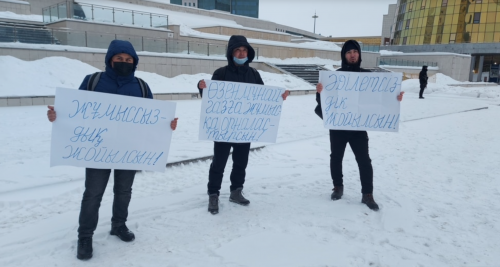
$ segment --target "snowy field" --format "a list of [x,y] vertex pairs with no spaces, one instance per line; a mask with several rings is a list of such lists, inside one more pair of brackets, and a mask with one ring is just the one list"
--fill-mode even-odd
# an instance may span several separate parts
[[[479,267],[499,266],[500,228],[500,163],[499,121],[500,115],[500,96],[498,87],[459,88],[446,85],[457,82],[439,75],[435,84],[429,84],[424,100],[418,100],[418,80],[408,80],[403,83],[403,90],[407,92],[401,106],[400,133],[370,132],[370,152],[374,169],[374,196],[381,209],[375,213],[362,204],[357,166],[351,150],[347,148],[344,160],[345,192],[343,199],[334,202],[330,200],[332,185],[329,170],[329,143],[328,132],[313,111],[315,104],[314,95],[292,96],[285,101],[276,144],[254,143],[254,147],[265,145],[264,149],[251,153],[244,193],[253,202],[246,207],[230,203],[228,178],[232,163],[229,159],[221,194],[220,214],[212,215],[207,212],[206,186],[210,161],[201,162],[169,168],[163,173],[141,172],[136,177],[127,226],[137,235],[133,243],[125,243],[109,235],[113,184],[111,180],[101,204],[99,224],[94,236],[94,257],[85,263],[76,259],[76,247],[79,207],[84,188],[84,169],[73,167],[49,167],[51,125],[46,118],[46,106],[0,107],[0,118],[2,122],[0,160],[0,266],[229,266],[233,267],[316,266],[418,267],[422,266]],[[212,142],[197,140],[201,100],[177,101],[178,128],[173,136],[169,162],[212,155]],[[36,61],[23,66],[24,71],[18,73],[13,65],[1,71],[4,75],[0,96],[11,95],[11,87],[35,96],[43,87],[48,92],[63,82],[55,79],[40,80],[42,76],[31,76],[27,80],[25,74],[49,71],[59,78],[58,70],[47,61],[39,67]],[[78,86],[84,74],[95,71],[72,61],[73,72],[64,72],[64,87]],[[180,76],[169,79],[169,83],[178,83],[178,88],[195,88],[196,81],[210,74]],[[285,82],[280,75],[262,72],[266,84]],[[158,90],[153,78],[137,73]],[[26,89],[31,81],[35,86]]]

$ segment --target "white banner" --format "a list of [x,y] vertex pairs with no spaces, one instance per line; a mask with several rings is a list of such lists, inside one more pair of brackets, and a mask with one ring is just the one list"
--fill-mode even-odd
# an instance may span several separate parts
[[323,90],[321,93],[321,103],[323,115],[324,127],[329,129],[346,130],[380,131],[397,132],[399,128],[400,114],[400,103],[397,98],[401,91],[402,73],[372,72],[352,72],[330,71],[320,71],[319,81],[323,86]]
[[175,116],[176,103],[163,101],[82,90],[56,88],[55,103],[54,107],[57,117],[53,124],[51,146],[51,166],[62,165],[103,169],[116,169],[165,171],[172,135],[171,122]]
[[199,140],[207,140],[238,143],[259,142],[276,142],[277,133],[282,109],[284,88],[275,87],[256,84],[230,82],[226,81],[219,81],[205,80],[207,87],[203,92],[200,121],[199,134]]

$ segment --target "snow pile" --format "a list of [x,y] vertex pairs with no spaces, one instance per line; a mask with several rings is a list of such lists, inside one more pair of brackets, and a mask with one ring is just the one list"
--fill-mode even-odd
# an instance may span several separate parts
[[0,73],[2,73],[2,84],[0,91],[0,96],[31,96],[54,95],[56,87],[74,88],[78,88],[86,75],[100,70],[80,61],[63,57],[49,57],[33,61],[24,61],[11,56],[0,56]]
[[39,22],[43,22],[43,16],[41,15],[28,15],[18,14],[8,11],[0,11],[0,18],[11,19],[19,20],[34,21]]
[[[4,74],[3,84],[0,90],[0,96],[4,97],[9,96],[37,96],[54,95],[56,87],[73,88],[78,88],[86,75],[96,72],[100,70],[83,62],[63,57],[48,57],[40,60],[32,61],[24,61],[11,56],[0,56],[0,73]],[[191,75],[187,74],[179,75],[173,78],[169,78],[153,73],[140,71],[136,71],[136,76],[145,80],[149,85],[153,93],[198,93],[197,84],[200,79],[210,79],[213,75],[201,73]],[[299,78],[285,74],[277,74],[259,71],[265,84],[274,86],[283,87],[289,90],[313,90],[313,86]]]

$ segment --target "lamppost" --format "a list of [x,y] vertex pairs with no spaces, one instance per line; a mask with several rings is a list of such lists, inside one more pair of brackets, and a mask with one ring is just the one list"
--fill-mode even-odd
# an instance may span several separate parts
[[315,30],[316,20],[318,17],[316,14],[316,10],[314,16],[311,17],[314,18],[314,32],[315,34]]

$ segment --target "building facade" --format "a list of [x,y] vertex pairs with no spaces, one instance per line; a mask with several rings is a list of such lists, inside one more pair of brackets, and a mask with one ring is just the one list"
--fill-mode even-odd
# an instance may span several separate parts
[[228,12],[232,14],[245,16],[250,17],[258,18],[259,10],[259,0],[171,0],[171,4],[176,4],[180,5],[196,7],[201,9],[212,10],[218,10]]
[[390,45],[383,49],[407,52],[448,52],[464,54],[470,54],[472,57],[470,81],[485,81],[498,82],[498,65],[500,61],[500,51],[498,47],[500,43],[500,0],[398,0],[394,15],[395,19],[391,29]]

